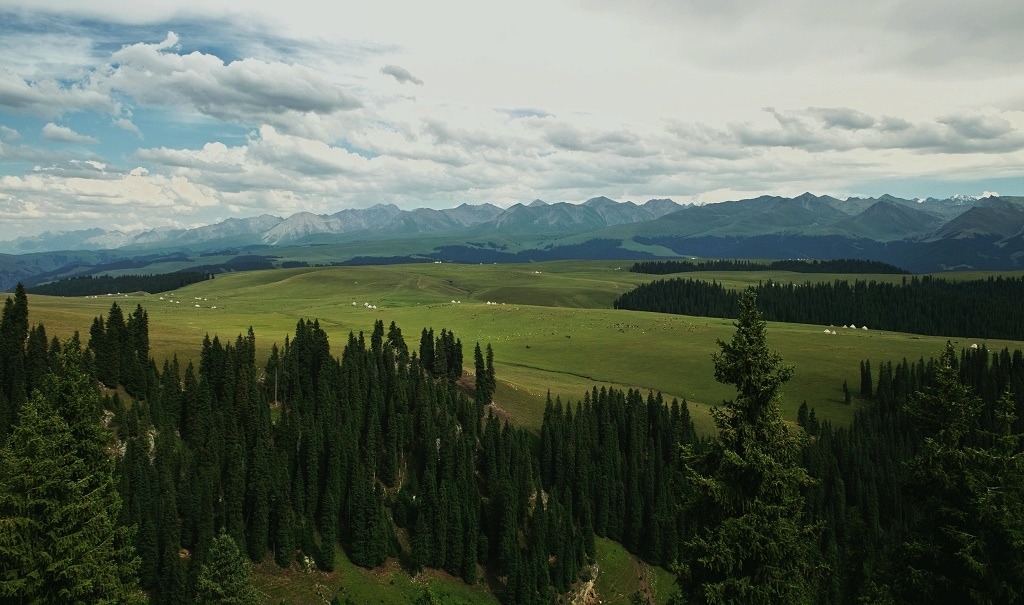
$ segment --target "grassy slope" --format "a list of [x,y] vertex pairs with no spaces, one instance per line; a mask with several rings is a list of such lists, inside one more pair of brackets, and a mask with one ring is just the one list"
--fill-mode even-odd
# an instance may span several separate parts
[[[107,311],[114,299],[129,311],[140,303],[149,311],[153,355],[193,359],[205,333],[232,341],[252,325],[262,355],[292,332],[299,317],[317,318],[336,344],[337,354],[349,331],[369,331],[376,319],[397,323],[415,350],[423,326],[454,329],[463,342],[469,370],[474,342],[493,343],[500,384],[495,399],[519,424],[538,429],[546,393],[574,401],[595,384],[651,389],[692,402],[697,424],[709,428],[706,406],[732,394],[714,381],[710,354],[717,350],[716,339],[730,339],[733,329],[729,320],[610,310],[611,300],[637,283],[660,277],[628,273],[628,262],[566,262],[514,265],[471,265],[429,264],[400,266],[292,269],[224,275],[162,296],[138,294],[84,299],[30,297],[31,322],[43,322],[52,334],[65,336],[77,328],[86,338],[92,318]],[[816,408],[819,418],[847,422],[854,411],[842,403],[842,380],[856,389],[859,384],[858,361],[927,357],[937,354],[946,339],[887,332],[837,329],[837,336],[824,335],[821,325],[770,324],[769,341],[797,371],[783,393],[783,412],[791,420],[803,400]],[[769,278],[797,282],[843,278],[899,280],[900,276],[846,276],[796,274],[781,272],[688,273],[736,288]],[[988,341],[989,348],[1020,347],[1018,342]],[[953,339],[958,346],[968,346],[972,339]],[[836,317],[837,326],[850,320]]]
[[[291,332],[300,317],[318,318],[334,341],[336,355],[349,331],[371,330],[374,320],[396,321],[412,348],[417,348],[421,327],[451,328],[462,339],[470,371],[473,342],[493,343],[499,386],[494,399],[518,424],[539,429],[546,392],[574,401],[595,384],[654,389],[692,402],[696,422],[707,431],[711,428],[706,406],[731,394],[713,380],[711,357],[717,339],[731,338],[732,321],[612,310],[611,300],[637,283],[662,277],[627,273],[628,262],[559,262],[522,265],[424,265],[280,270],[226,275],[163,295],[136,294],[93,298],[30,297],[31,323],[44,322],[50,335],[66,336],[78,329],[86,339],[93,316],[106,313],[114,299],[129,312],[141,303],[149,313],[153,355],[159,359],[176,353],[182,360],[194,358],[205,333],[229,340],[253,326],[261,355]],[[945,338],[837,329],[837,336],[823,335],[821,325],[769,324],[769,344],[796,366],[796,375],[783,394],[784,415],[791,419],[804,398],[817,409],[818,417],[845,422],[853,411],[842,403],[842,380],[859,386],[858,361],[866,357],[876,361],[937,355]],[[368,571],[355,567],[339,551],[337,571],[332,574],[305,574],[264,564],[256,577],[269,602],[322,603],[317,591],[331,598],[337,593],[358,603],[407,603],[421,593],[426,581],[437,591],[465,603],[495,604],[495,598],[480,586],[471,587],[442,575],[427,575],[414,581],[397,568]],[[605,603],[625,603],[638,586],[637,562],[616,543],[599,540],[597,591]],[[686,275],[715,280],[736,288],[770,278],[783,281],[829,280],[844,276],[754,272]],[[662,569],[647,569],[646,573],[659,604],[666,598],[673,577]],[[1020,347],[1020,342],[988,341],[989,348]],[[870,276],[880,280],[899,280],[893,276]]]
[[661,568],[648,566],[626,551],[622,545],[614,541],[598,538],[595,543],[599,570],[595,583],[595,589],[599,600],[604,603],[629,603],[630,596],[641,590],[641,577],[649,588],[650,594],[658,605],[666,604],[673,591],[675,579],[674,575]]
[[336,552],[335,571],[330,573],[300,571],[294,567],[282,570],[269,560],[256,567],[254,580],[266,604],[275,604],[283,602],[293,605],[322,605],[335,597],[342,603],[349,602],[361,605],[406,605],[413,602],[428,588],[445,603],[456,605],[498,605],[499,601],[481,584],[471,586],[442,572],[428,571],[412,577],[392,561],[380,568],[369,570],[354,565],[348,559],[340,548]]

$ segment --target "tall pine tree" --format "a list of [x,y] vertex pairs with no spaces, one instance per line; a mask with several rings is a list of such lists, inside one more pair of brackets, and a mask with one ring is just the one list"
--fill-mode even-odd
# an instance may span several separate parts
[[907,495],[920,504],[901,558],[906,565],[898,575],[900,597],[908,602],[1015,603],[1024,601],[1024,459],[1021,453],[1021,435],[1014,430],[1015,412],[1009,391],[999,400],[994,408],[996,435],[982,435],[977,424],[984,402],[968,387],[959,381],[955,349],[948,343],[935,369],[934,384],[919,390],[906,406],[925,441],[908,466]]
[[84,369],[78,346],[64,345],[56,370],[45,379],[43,388],[24,406],[18,427],[0,453],[0,585],[0,600],[7,602],[46,603],[145,603],[145,595],[137,589],[136,571],[139,563],[132,547],[132,531],[116,525],[122,503],[113,478],[113,463],[107,452],[108,438],[98,419],[98,390]]
[[721,351],[713,355],[716,381],[736,387],[736,397],[711,410],[719,437],[703,452],[696,454],[692,448],[684,449],[688,472],[694,488],[689,510],[697,529],[683,550],[685,559],[680,568],[683,603],[719,604],[734,603],[812,603],[816,565],[811,555],[816,546],[817,527],[805,523],[803,489],[812,483],[805,469],[798,465],[800,438],[785,425],[779,409],[778,390],[792,375],[792,368],[781,364],[781,357],[767,347],[766,324],[757,308],[755,295],[748,289],[741,298],[736,331],[730,342],[717,341]]

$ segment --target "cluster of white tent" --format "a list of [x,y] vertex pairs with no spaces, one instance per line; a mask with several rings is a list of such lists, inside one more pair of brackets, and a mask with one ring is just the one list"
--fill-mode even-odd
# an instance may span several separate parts
[[[832,335],[836,334],[836,330],[827,328],[823,330],[823,333],[828,334],[832,334]],[[844,325],[840,327],[848,329],[858,329],[854,323],[849,325]],[[869,328],[865,325],[860,328],[862,330],[868,330]]]

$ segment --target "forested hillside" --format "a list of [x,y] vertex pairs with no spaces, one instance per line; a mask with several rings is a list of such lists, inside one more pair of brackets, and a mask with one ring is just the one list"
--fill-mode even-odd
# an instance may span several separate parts
[[46,284],[32,287],[29,293],[56,296],[84,296],[141,291],[152,293],[164,292],[212,278],[212,274],[189,271],[159,274],[107,276],[85,276],[60,280]]
[[470,583],[486,582],[503,603],[553,603],[587,576],[584,568],[595,559],[595,536],[609,537],[650,563],[669,566],[679,573],[677,603],[776,602],[811,603],[1016,603],[1024,597],[1024,354],[947,347],[936,360],[864,360],[855,396],[863,403],[849,427],[818,422],[811,402],[790,426],[779,413],[780,390],[794,372],[768,345],[765,320],[751,291],[740,299],[735,335],[714,356],[715,379],[735,388],[735,396],[714,410],[715,435],[697,435],[686,403],[632,390],[591,389],[578,402],[548,401],[538,439],[490,413],[496,381],[490,345],[473,347],[473,380],[464,377],[462,341],[448,329],[422,328],[417,348],[409,347],[399,327],[378,321],[369,337],[349,332],[339,354],[318,321],[303,320],[264,365],[257,362],[253,331],[226,343],[215,337],[203,339],[197,365],[150,358],[147,312],[141,306],[127,314],[115,304],[94,322],[87,340],[49,341],[41,324],[29,328],[27,298],[20,287],[4,307],[0,330],[0,568],[0,599],[7,601],[95,601],[172,603],[259,602],[245,561],[272,561],[283,567],[334,569],[337,547],[355,564],[372,569],[391,559],[411,573],[436,568]]
[[[852,283],[838,280],[831,283],[782,284],[769,280],[753,288],[765,317],[770,321],[859,327],[933,335],[1024,340],[1024,314],[1020,313],[1020,301],[1024,300],[1024,278],[1002,277],[965,281],[949,281],[939,278],[914,276],[897,284],[857,280]],[[740,292],[729,290],[714,281],[676,278],[649,282],[621,295],[613,302],[614,308],[713,317],[735,317],[739,309]]]
[[703,261],[676,260],[648,261],[635,262],[631,268],[630,272],[662,275],[666,274],[705,271],[789,271],[801,273],[840,273],[863,274],[908,274],[909,272],[898,267],[882,262],[858,259],[806,260],[797,259],[779,260],[768,262],[758,262],[747,260],[720,259]]

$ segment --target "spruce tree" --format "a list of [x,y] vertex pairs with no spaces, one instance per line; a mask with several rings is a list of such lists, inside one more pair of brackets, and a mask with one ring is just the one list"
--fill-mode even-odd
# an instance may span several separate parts
[[195,602],[199,605],[256,605],[261,600],[252,583],[248,563],[235,542],[230,536],[222,531],[212,542],[207,558],[200,571],[197,582],[197,593]]
[[685,545],[680,582],[685,603],[812,603],[817,565],[811,556],[816,546],[817,527],[805,523],[803,489],[812,483],[805,469],[799,466],[800,438],[787,427],[781,416],[778,401],[778,389],[792,376],[793,368],[781,365],[781,357],[767,347],[766,324],[756,306],[756,296],[747,290],[740,299],[740,312],[732,342],[717,341],[721,351],[713,355],[716,381],[736,387],[736,397],[711,410],[719,435],[704,453],[696,454],[690,446],[684,449],[686,468],[693,488],[689,511],[696,526],[695,534]]
[[906,407],[925,439],[917,454],[908,464],[907,494],[916,504],[917,515],[902,551],[899,595],[908,602],[1009,603],[1024,602],[1024,461],[1021,454],[1021,436],[1014,428],[1016,417],[1013,402],[1007,391],[994,407],[995,433],[982,436],[977,423],[983,408],[983,400],[959,380],[955,349],[948,343],[936,367],[933,384],[917,391]]
[[486,348],[485,361],[485,367],[487,378],[487,403],[490,403],[496,389],[496,379],[494,365],[494,353],[491,345],[489,343]]
[[482,352],[478,341],[474,350],[475,393],[475,401],[479,411],[490,402],[487,399],[488,384],[487,379],[486,368]]
[[0,454],[0,597],[3,602],[50,603],[145,603],[145,595],[138,590],[136,574],[139,562],[131,545],[133,531],[116,525],[122,503],[113,478],[113,464],[107,452],[107,435],[97,422],[98,393],[91,378],[85,373],[77,346],[64,345],[56,371],[45,379],[43,388],[24,407],[19,425]]
[[7,297],[0,319],[0,445],[16,424],[19,408],[26,398],[26,384],[28,378],[26,374],[25,343],[29,334],[27,297],[23,286],[20,282],[16,288],[14,299]]

